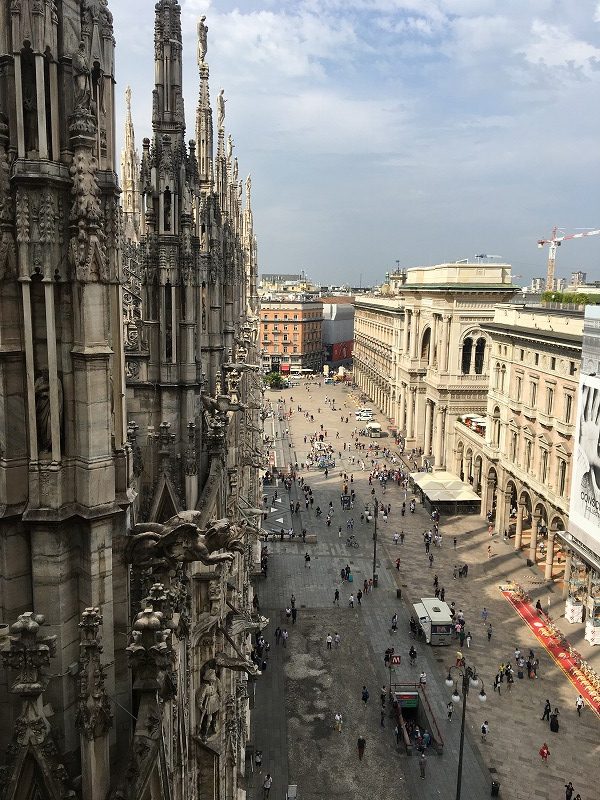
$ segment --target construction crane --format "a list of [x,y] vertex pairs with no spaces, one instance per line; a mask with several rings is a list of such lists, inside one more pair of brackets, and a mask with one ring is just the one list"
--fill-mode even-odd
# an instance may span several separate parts
[[554,287],[555,269],[556,253],[557,247],[561,245],[563,241],[573,239],[581,238],[593,235],[600,234],[600,229],[587,231],[579,233],[558,236],[558,228],[555,226],[552,231],[552,237],[548,239],[537,240],[538,248],[542,248],[546,245],[549,245],[549,250],[546,281],[546,291],[553,291]]

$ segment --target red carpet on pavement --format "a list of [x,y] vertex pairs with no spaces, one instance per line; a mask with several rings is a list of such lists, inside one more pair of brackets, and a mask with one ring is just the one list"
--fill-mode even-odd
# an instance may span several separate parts
[[587,706],[600,717],[600,693],[589,680],[579,667],[574,657],[563,648],[551,630],[546,624],[544,615],[540,616],[534,606],[522,599],[520,590],[513,584],[499,586],[504,598],[509,602],[574,686],[577,692],[581,694]]

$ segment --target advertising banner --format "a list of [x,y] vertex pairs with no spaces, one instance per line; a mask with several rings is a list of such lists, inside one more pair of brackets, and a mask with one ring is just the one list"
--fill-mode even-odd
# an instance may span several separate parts
[[587,306],[584,327],[582,361],[573,456],[573,470],[569,518],[569,531],[580,541],[595,552],[600,552],[600,353],[600,306]]

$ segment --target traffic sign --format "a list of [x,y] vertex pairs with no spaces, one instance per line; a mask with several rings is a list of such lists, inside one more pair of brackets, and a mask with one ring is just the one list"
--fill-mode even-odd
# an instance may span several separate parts
[[401,656],[396,654],[395,655],[391,655],[390,660],[390,664],[393,666],[402,664],[401,663]]

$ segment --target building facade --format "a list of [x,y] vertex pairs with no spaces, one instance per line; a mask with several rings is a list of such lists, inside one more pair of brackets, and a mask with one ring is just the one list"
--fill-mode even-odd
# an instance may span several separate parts
[[323,361],[322,329],[323,315],[323,307],[321,301],[309,300],[268,300],[262,299],[260,311],[260,336],[259,341],[262,352],[262,367],[264,372],[278,371],[284,373],[298,373],[304,370],[317,371],[321,369]]
[[449,465],[448,443],[455,416],[474,410],[485,414],[489,373],[490,339],[481,326],[493,319],[494,304],[507,301],[519,290],[512,284],[509,264],[458,263],[416,268],[391,276],[387,297],[361,296],[356,298],[354,366],[355,382],[382,410],[410,447],[420,447],[439,469]]
[[80,797],[86,800],[237,799],[245,795],[245,748],[249,730],[249,682],[260,674],[250,658],[250,636],[267,622],[253,613],[251,576],[257,561],[258,472],[261,462],[257,271],[250,179],[240,181],[231,138],[225,136],[224,94],[217,99],[217,145],[214,157],[212,115],[208,94],[207,29],[203,17],[198,26],[199,101],[196,142],[184,143],[181,10],[176,0],[155,3],[152,138],[144,140],[139,159],[129,112],[122,160],[123,206],[119,209],[114,146],[114,44],[111,15],[106,0],[22,1],[0,7],[4,68],[0,76],[0,216],[4,246],[0,280],[0,606],[3,668],[0,672],[0,795],[3,799]]
[[540,306],[505,304],[496,307],[493,321],[481,327],[491,340],[491,364],[488,402],[483,424],[468,419],[456,421],[454,428],[454,470],[482,496],[482,513],[492,512],[496,531],[514,536],[514,549],[526,548],[532,562],[541,562],[549,580],[561,563],[564,569],[565,553],[561,553],[556,531],[567,531],[577,398],[582,346],[583,312],[571,310],[555,310]]
[[325,362],[332,367],[351,364],[354,342],[354,297],[334,296],[332,297],[320,297],[323,305],[322,340]]

